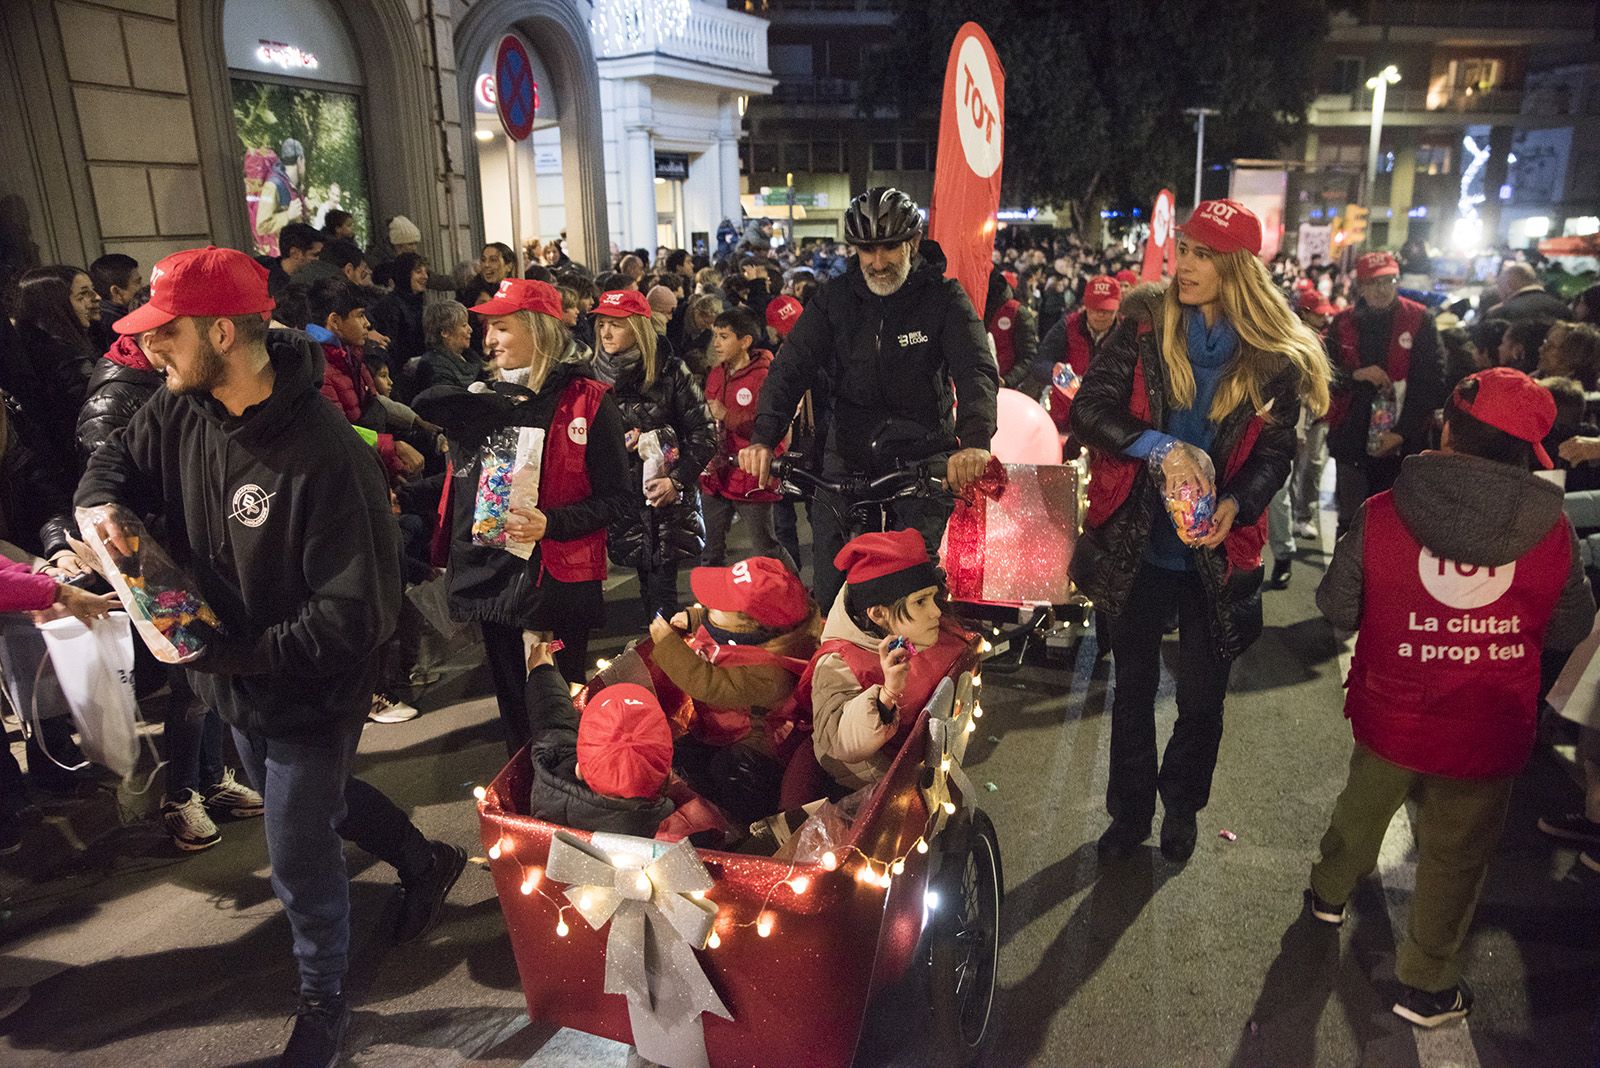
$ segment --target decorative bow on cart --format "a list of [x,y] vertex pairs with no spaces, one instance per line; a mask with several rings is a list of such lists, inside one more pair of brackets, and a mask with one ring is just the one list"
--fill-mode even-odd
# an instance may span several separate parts
[[[973,795],[971,783],[962,766],[967,740],[975,722],[976,691],[971,671],[963,673],[958,680],[946,679],[942,681],[927,705],[929,737],[922,790],[932,819],[932,829],[927,836],[930,840],[944,829],[949,817],[959,808],[971,806]],[[952,797],[952,784],[956,795]]]
[[557,831],[552,840],[545,872],[550,879],[569,884],[565,895],[594,930],[612,924],[606,946],[605,993],[626,995],[635,1046],[642,1057],[670,1068],[709,1068],[701,1012],[711,1012],[731,1021],[732,1016],[706,976],[693,950],[704,947],[713,929],[718,907],[700,897],[715,882],[687,840],[665,848],[659,842],[616,835],[597,835],[591,844]]

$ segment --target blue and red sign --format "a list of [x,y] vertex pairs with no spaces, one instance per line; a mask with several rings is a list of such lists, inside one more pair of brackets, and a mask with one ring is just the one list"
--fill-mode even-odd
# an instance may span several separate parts
[[506,35],[498,46],[495,68],[495,86],[496,108],[507,135],[514,141],[523,141],[531,135],[537,104],[537,87],[534,79],[532,62],[522,42],[512,35]]

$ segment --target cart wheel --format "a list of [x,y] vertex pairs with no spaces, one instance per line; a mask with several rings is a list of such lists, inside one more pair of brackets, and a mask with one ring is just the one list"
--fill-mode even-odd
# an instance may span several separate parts
[[948,843],[939,885],[942,916],[930,942],[930,991],[936,1053],[942,1064],[964,1068],[977,1062],[989,1035],[996,980],[999,943],[999,913],[1003,883],[998,841],[991,821],[981,810],[973,810],[970,818],[951,825],[945,833]]

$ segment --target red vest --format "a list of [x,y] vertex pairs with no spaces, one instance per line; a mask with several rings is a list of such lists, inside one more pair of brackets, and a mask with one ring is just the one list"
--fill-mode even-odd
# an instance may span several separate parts
[[1564,516],[1528,554],[1502,568],[1476,567],[1440,559],[1422,547],[1400,519],[1391,490],[1367,500],[1363,568],[1365,577],[1360,630],[1347,684],[1346,713],[1357,741],[1386,760],[1415,771],[1468,780],[1516,775],[1526,763],[1534,742],[1540,678],[1540,659],[1546,627],[1567,579],[1571,563],[1571,527]]
[[[1383,366],[1392,381],[1405,381],[1408,376],[1410,355],[1415,339],[1423,324],[1426,309],[1421,304],[1398,296],[1388,349]],[[1344,370],[1354,372],[1362,366],[1355,309],[1351,308],[1339,314],[1330,328],[1337,345],[1337,360]],[[1334,398],[1328,417],[1329,423],[1335,427],[1341,426],[1349,410],[1350,394],[1347,389]]]
[[689,784],[675,774],[670,776],[665,791],[666,795],[674,804],[674,811],[660,823],[654,838],[665,841],[675,841],[706,830],[714,830],[725,836],[732,828],[728,819],[715,805],[701,797]]
[[[739,469],[737,453],[750,444],[759,407],[760,393],[770,369],[773,356],[765,350],[753,351],[751,362],[730,377],[721,366],[712,369],[707,377],[706,399],[719,401],[727,409],[720,425],[719,451],[700,478],[701,489],[709,494],[737,501],[774,502],[782,498],[780,493],[758,487],[756,480]],[[784,446],[780,443],[774,454],[783,454]]]
[[[702,626],[686,642],[700,657],[713,665],[731,667],[757,664],[778,666],[798,677],[808,668],[806,661],[773,653],[759,646],[745,646],[717,643]],[[733,745],[748,735],[751,727],[749,708],[715,708],[703,702],[695,701],[696,713],[688,731],[694,738],[708,745],[719,747]]]
[[[539,507],[545,511],[582,501],[591,495],[591,487],[586,466],[586,450],[588,435],[608,386],[594,379],[574,378],[565,388],[546,434],[540,470]],[[607,575],[606,528],[602,528],[568,541],[544,540],[541,544],[541,574],[547,572],[562,583],[603,580]]]
[[1004,302],[986,325],[987,332],[994,342],[996,361],[1002,378],[1013,369],[1015,361],[1015,339],[1016,319],[1020,305],[1019,300],[1014,299]]
[[[1084,313],[1081,309],[1071,313],[1067,318],[1064,330],[1065,340],[1064,361],[1080,376],[1086,373],[1098,344],[1089,333]],[[1072,400],[1060,390],[1052,386],[1048,394],[1048,409],[1056,426],[1061,433],[1070,433],[1070,413]]]

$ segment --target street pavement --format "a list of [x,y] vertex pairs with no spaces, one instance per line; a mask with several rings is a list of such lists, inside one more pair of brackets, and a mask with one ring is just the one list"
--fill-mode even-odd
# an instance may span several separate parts
[[[1301,890],[1351,750],[1340,690],[1342,645],[1311,604],[1323,558],[1305,551],[1289,591],[1266,593],[1267,633],[1234,667],[1219,768],[1193,860],[1180,868],[1151,848],[1132,861],[1101,865],[1093,845],[1104,825],[1110,662],[1096,659],[1092,635],[1061,661],[985,677],[984,716],[967,758],[968,771],[999,833],[1007,882],[991,1065],[1117,1066],[1564,1068],[1596,1064],[1595,1010],[1600,989],[1600,879],[1534,829],[1536,816],[1578,804],[1567,759],[1544,744],[1520,784],[1465,955],[1479,1001],[1468,1023],[1421,1035],[1390,1013],[1396,932],[1402,929],[1413,868],[1408,818],[1397,817],[1377,873],[1357,893],[1342,931],[1316,926],[1303,916]],[[270,889],[260,821],[225,823],[221,845],[195,856],[176,855],[142,797],[47,804],[33,819],[23,853],[0,860],[0,987],[31,986],[29,1002],[0,1023],[0,1065],[268,1065],[288,1037],[295,998],[288,926]],[[626,1047],[529,1020],[488,872],[470,864],[435,931],[422,944],[394,947],[386,935],[395,915],[394,872],[352,848],[353,965],[347,988],[356,1007],[347,1063],[377,1066],[622,1066]],[[419,700],[425,714],[408,724],[367,725],[358,772],[407,808],[423,832],[480,851],[470,789],[494,776],[505,757],[486,674],[468,654]],[[643,620],[629,579],[614,587],[611,636],[594,651],[602,656]],[[1163,733],[1176,713],[1169,678],[1157,704]],[[926,1063],[924,1053],[902,1052],[894,1064]]]

